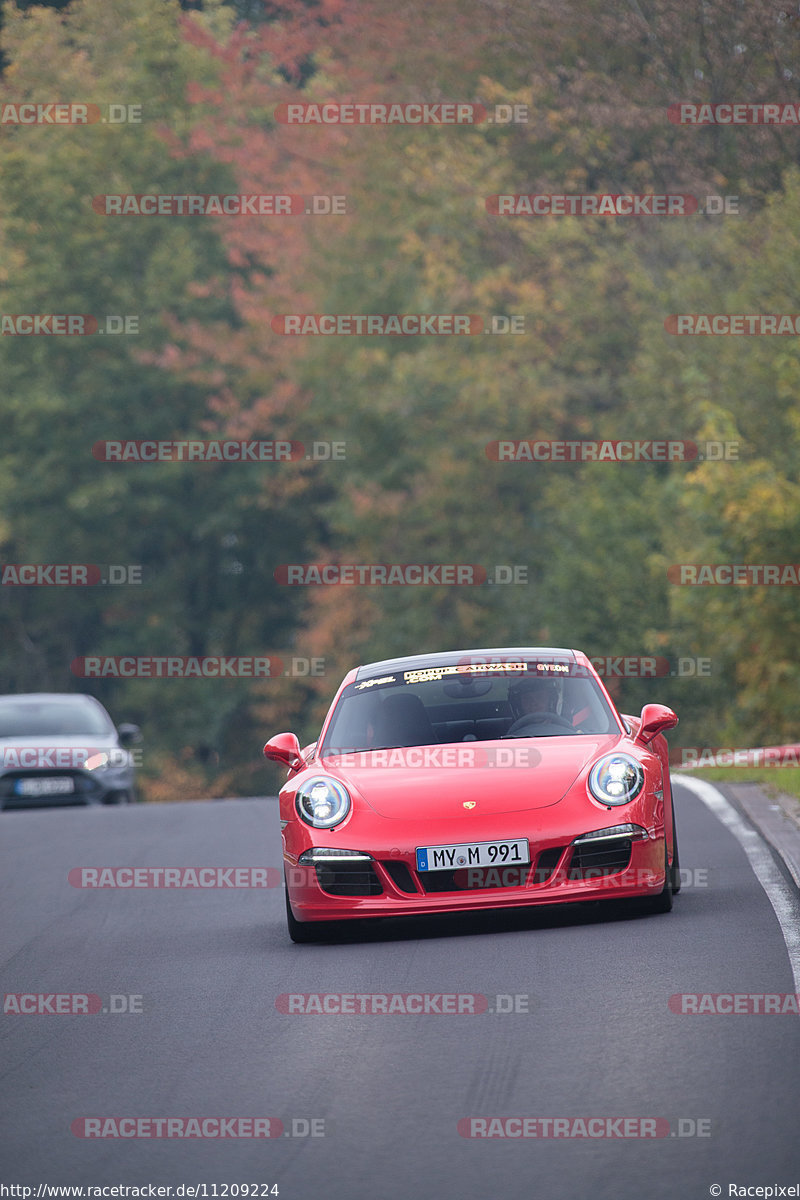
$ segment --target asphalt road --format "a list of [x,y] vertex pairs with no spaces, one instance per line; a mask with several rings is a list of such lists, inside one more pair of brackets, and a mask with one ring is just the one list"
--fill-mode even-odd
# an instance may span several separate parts
[[[567,909],[461,919],[404,920],[332,945],[293,946],[285,933],[282,889],[83,890],[69,885],[68,872],[80,866],[281,866],[276,800],[248,800],[124,808],[3,813],[0,823],[4,898],[0,957],[3,994],[86,994],[140,997],[141,1013],[2,1014],[2,1182],[14,1184],[143,1185],[217,1184],[278,1185],[281,1200],[554,1200],[729,1196],[729,1186],[800,1184],[800,1018],[791,1015],[681,1014],[667,1004],[675,993],[793,993],[796,985],[776,915],[739,842],[696,797],[678,785],[676,796],[685,884],[670,915],[649,916]],[[514,1012],[316,1015],[280,1012],[275,999],[285,993],[476,994]],[[270,1139],[82,1138],[71,1132],[76,1119],[265,1117],[282,1120],[284,1135]],[[579,1118],[659,1120],[657,1137],[464,1137],[463,1118],[566,1118],[573,1134]]]

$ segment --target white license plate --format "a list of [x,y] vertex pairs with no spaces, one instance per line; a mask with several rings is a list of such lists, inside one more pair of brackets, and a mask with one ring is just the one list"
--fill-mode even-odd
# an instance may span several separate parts
[[421,872],[458,869],[466,867],[475,867],[509,865],[525,865],[530,863],[529,844],[527,838],[509,841],[500,841],[417,848],[416,853],[417,870]]
[[19,779],[15,783],[15,794],[29,796],[37,796],[74,793],[75,787],[74,780],[70,777],[36,777]]

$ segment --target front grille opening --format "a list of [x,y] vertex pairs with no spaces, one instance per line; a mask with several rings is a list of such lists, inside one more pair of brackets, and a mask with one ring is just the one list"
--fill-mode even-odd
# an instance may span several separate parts
[[371,863],[355,862],[351,864],[339,861],[334,863],[315,862],[316,878],[321,889],[331,895],[343,897],[369,897],[383,894],[383,888]]
[[97,790],[97,784],[83,772],[69,769],[60,770],[59,769],[33,769],[16,772],[9,772],[0,777],[0,795],[4,797],[11,797],[22,800],[28,798],[26,795],[17,795],[15,788],[17,780],[44,779],[56,777],[61,778],[70,777],[73,781],[74,791],[69,793],[63,792],[43,793],[38,796],[34,794],[33,799],[44,798],[51,795],[58,799],[73,795],[84,795],[89,794]]
[[417,894],[417,890],[414,884],[412,876],[408,867],[405,863],[395,860],[389,861],[381,861],[381,865],[386,871],[397,888],[401,891],[408,894]]
[[630,838],[615,838],[615,839],[583,843],[574,847],[568,871],[568,880],[576,880],[598,878],[626,870],[630,864],[632,842]]
[[420,872],[418,876],[426,893],[483,891],[525,886],[530,872],[530,864],[519,866],[469,867],[431,872]]
[[544,883],[551,877],[567,847],[561,846],[544,849],[532,864],[517,866],[509,865],[463,868],[453,871],[419,872],[418,877],[425,892],[429,893],[495,890],[513,887],[521,887]]
[[[0,777],[0,804],[7,809],[15,808],[38,807],[43,805],[72,806],[85,806],[88,800],[100,794],[101,790],[97,782],[83,772],[69,769],[61,770],[48,768],[10,772]],[[73,790],[69,792],[56,791],[50,792],[17,794],[16,789],[16,780],[45,779],[54,777],[61,778],[70,777],[73,781]]]
[[531,878],[531,882],[535,884],[540,884],[546,882],[552,875],[555,870],[557,865],[567,847],[561,846],[559,847],[554,847],[544,850],[538,857],[535,869],[532,874]]

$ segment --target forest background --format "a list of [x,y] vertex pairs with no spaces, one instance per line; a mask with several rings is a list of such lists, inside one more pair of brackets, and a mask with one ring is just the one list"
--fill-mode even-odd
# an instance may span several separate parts
[[[795,313],[800,311],[800,126],[678,124],[669,118],[673,103],[799,103],[800,17],[772,0],[412,0],[238,0],[77,0],[40,6],[4,3],[0,106],[61,101],[117,106],[135,119],[79,125],[0,123],[0,314],[132,315],[138,332],[111,336],[0,336],[0,562],[140,566],[141,582],[84,587],[0,586],[1,691],[91,691],[121,720],[143,726],[141,785],[147,799],[264,794],[281,778],[259,755],[264,739],[286,728],[311,741],[341,676],[354,663],[431,650],[510,645],[575,646],[598,658],[656,657],[670,668],[656,679],[606,675],[623,712],[657,699],[680,712],[676,746],[767,745],[800,739],[800,622],[796,586],[680,586],[668,569],[678,564],[794,564],[800,559],[800,345],[796,336],[675,336],[667,321],[675,313]],[[99,441],[203,438],[337,444],[343,457],[255,463],[104,463],[91,451]],[[280,216],[103,215],[94,196],[150,193],[343,195],[345,214]],[[523,333],[474,336],[282,336],[272,318],[296,314],[453,313],[522,320]],[[285,586],[280,567],[308,563],[471,564],[517,568],[518,583],[468,586]],[[725,444],[728,457],[669,462],[500,462],[489,445],[512,439],[664,439]],[[281,104],[463,102],[527,118],[460,125],[285,124]],[[490,211],[495,194],[689,193],[699,209],[684,216],[506,216]],[[283,667],[276,678],[80,678],[75,659],[115,656],[277,656]]]

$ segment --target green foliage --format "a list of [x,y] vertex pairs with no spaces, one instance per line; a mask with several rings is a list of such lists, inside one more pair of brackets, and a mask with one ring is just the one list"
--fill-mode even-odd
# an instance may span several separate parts
[[[149,728],[159,753],[191,765],[193,747],[212,747],[198,784],[250,790],[262,735],[292,725],[310,741],[339,675],[355,661],[447,647],[533,643],[577,645],[591,654],[711,658],[709,678],[621,681],[615,697],[627,712],[652,699],[673,704],[683,718],[676,743],[755,745],[799,736],[796,588],[676,587],[666,572],[678,562],[792,563],[800,531],[797,338],[673,337],[663,323],[671,312],[795,312],[800,245],[793,127],[682,128],[667,121],[666,106],[677,101],[792,99],[800,73],[795,25],[772,0],[749,4],[546,0],[539,4],[338,2],[194,6],[189,20],[176,0],[74,0],[65,14],[43,8],[5,12],[6,97],[142,103],[142,125],[4,129],[0,150],[0,310],[139,314],[137,338],[0,338],[6,434],[0,454],[2,560],[143,563],[142,588],[3,591],[0,611],[6,646],[3,688],[76,686],[68,662],[79,653],[250,653],[280,649],[327,659],[322,680],[229,683],[146,681],[99,685],[97,693]],[[229,435],[345,441],[346,461],[265,466],[100,465],[89,451],[98,439]],[[93,194],[146,191],[347,193],[349,216],[281,219],[103,218],[90,209]],[[277,103],[330,100],[464,100],[528,106],[529,122],[458,127],[284,126],[273,118]],[[728,217],[504,217],[487,212],[488,195],[541,191],[738,193],[743,213]],[[272,576],[280,562],[466,563],[524,568],[527,583],[460,587],[281,589]],[[526,438],[719,440],[739,443],[739,459],[652,464],[493,462],[488,443]],[[287,313],[455,313],[524,318],[524,333],[462,337],[280,337],[269,320]]]
[[[80,689],[95,691],[121,718],[142,721],[151,745],[225,745],[231,754],[252,757],[252,746],[237,744],[248,682],[82,682],[69,672],[72,659],[85,654],[248,654],[278,647],[291,634],[291,611],[271,575],[303,528],[301,512],[284,512],[275,491],[281,465],[103,464],[91,455],[95,441],[219,436],[220,421],[212,405],[221,380],[180,377],[166,365],[175,357],[174,324],[228,322],[236,318],[224,280],[229,265],[215,222],[199,217],[106,217],[92,211],[92,196],[128,192],[229,192],[236,189],[230,168],[198,153],[180,154],[180,145],[202,113],[186,99],[189,84],[214,85],[219,66],[181,38],[177,4],[154,0],[75,0],[66,20],[45,8],[6,17],[5,45],[14,62],[6,74],[4,100],[52,100],[54,96],[94,103],[141,104],[142,123],[119,125],[5,127],[0,152],[3,262],[0,310],[5,313],[133,314],[140,330],[136,335],[0,338],[4,418],[0,471],[3,562],[133,564],[142,566],[142,586],[2,589],[0,619],[5,649],[1,690]],[[283,432],[275,420],[260,431],[267,438]],[[227,29],[216,12],[217,33]],[[170,153],[165,135],[179,148]]]

